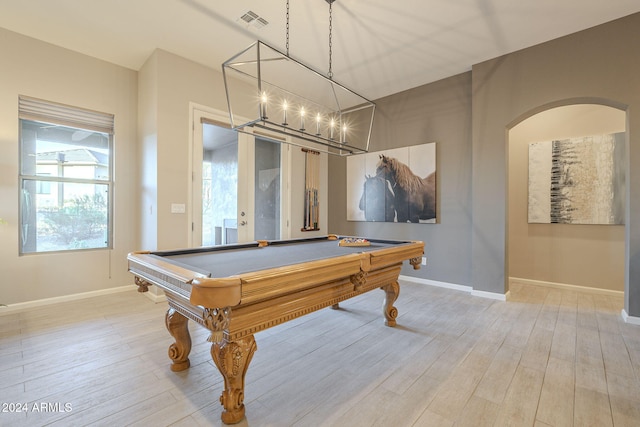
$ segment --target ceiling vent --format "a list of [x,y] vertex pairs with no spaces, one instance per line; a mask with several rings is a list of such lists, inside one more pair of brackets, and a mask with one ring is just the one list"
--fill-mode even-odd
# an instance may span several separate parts
[[247,26],[251,26],[257,29],[261,29],[270,23],[265,19],[261,17],[253,11],[248,11],[239,18],[238,21],[244,22]]

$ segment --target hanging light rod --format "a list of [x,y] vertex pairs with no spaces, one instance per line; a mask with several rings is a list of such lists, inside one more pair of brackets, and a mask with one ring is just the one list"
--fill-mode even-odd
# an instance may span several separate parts
[[[323,151],[332,154],[345,155],[368,152],[375,107],[374,103],[333,80],[332,65],[332,5],[336,0],[325,0],[329,5],[329,72],[326,76],[289,56],[289,1],[287,1],[287,13],[286,54],[262,41],[257,41],[222,64],[222,70],[232,128],[240,132],[252,133],[251,128],[260,128],[285,137],[286,142],[305,147],[324,147]],[[281,143],[282,138],[272,138]]]

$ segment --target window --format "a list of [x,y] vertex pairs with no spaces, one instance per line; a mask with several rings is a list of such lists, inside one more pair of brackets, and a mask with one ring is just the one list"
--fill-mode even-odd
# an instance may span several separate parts
[[96,112],[21,96],[19,100],[20,142],[20,213],[21,223],[20,254],[87,249],[110,248],[112,237],[113,163],[113,115]]

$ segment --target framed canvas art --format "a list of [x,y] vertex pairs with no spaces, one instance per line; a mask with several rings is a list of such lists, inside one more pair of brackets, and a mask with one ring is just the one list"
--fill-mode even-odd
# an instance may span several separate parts
[[604,224],[623,224],[625,207],[625,133],[620,133],[529,143],[528,223]]
[[426,144],[355,155],[347,158],[347,219],[351,221],[431,223],[435,223],[437,218],[436,201],[436,143]]

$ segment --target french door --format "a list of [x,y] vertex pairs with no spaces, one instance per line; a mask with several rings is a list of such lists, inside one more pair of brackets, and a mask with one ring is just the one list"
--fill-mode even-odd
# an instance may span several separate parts
[[229,128],[228,117],[223,113],[193,108],[192,179],[191,210],[192,214],[191,246],[210,246],[265,239],[277,239],[289,237],[288,220],[287,174],[288,145],[273,142],[256,135],[235,132]]

